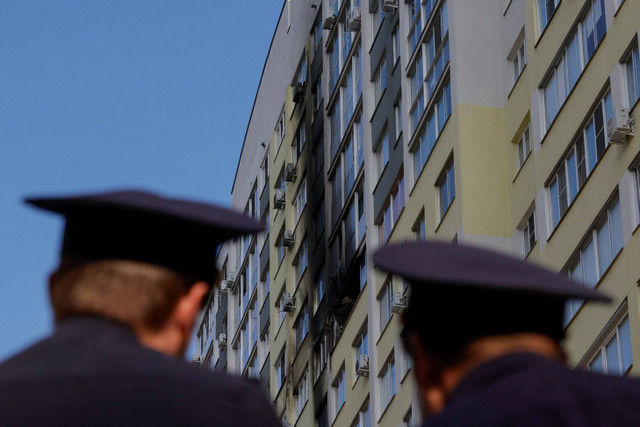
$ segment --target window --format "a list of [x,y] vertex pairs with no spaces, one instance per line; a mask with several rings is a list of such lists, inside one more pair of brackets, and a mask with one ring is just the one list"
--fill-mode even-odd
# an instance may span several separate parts
[[323,335],[318,344],[314,350],[315,372],[315,381],[319,378],[326,365],[329,355],[328,338],[327,334]]
[[451,114],[450,83],[448,80],[438,94],[436,100],[428,114],[426,123],[419,132],[412,149],[414,161],[414,174],[416,181],[419,174],[424,167],[443,129],[446,122]]
[[640,223],[640,166],[636,166],[634,170],[635,187],[636,191],[636,199],[638,203],[637,207],[636,224]]
[[293,392],[295,400],[295,414],[296,420],[300,415],[308,400],[309,393],[308,376],[308,369],[305,369],[298,383]]
[[524,164],[531,152],[531,147],[530,132],[529,127],[527,127],[520,138],[517,143],[517,150],[518,170],[520,170]]
[[323,31],[322,26],[322,19],[317,19],[313,26],[312,31],[312,36],[313,48],[314,56],[322,46],[322,35]]
[[446,214],[455,197],[455,184],[454,163],[452,159],[446,166],[436,184],[439,189],[439,194],[440,220],[442,220]]
[[535,225],[535,211],[532,211],[529,216],[522,231],[523,231],[523,239],[524,253],[526,257],[534,247],[537,240]]
[[[410,33],[412,51],[416,50],[414,62],[409,64],[409,74],[411,78],[411,106],[409,112],[413,130],[415,130],[431,100],[441,96],[435,91],[441,87],[440,83],[445,77],[449,62],[448,21],[447,2],[442,2],[440,8],[434,11],[435,1],[427,0],[424,7],[426,18],[424,22],[431,22],[425,30],[427,32],[425,44],[417,45],[423,31],[421,25],[420,1],[410,4],[410,9],[415,16],[414,26]],[[433,14],[433,20],[428,18]]]
[[[283,291],[278,299],[276,303],[276,309],[278,312],[279,317],[277,325],[278,327],[283,324],[285,317],[286,319],[286,313],[283,309],[284,305],[284,297],[285,299],[287,293]],[[287,287],[285,285],[285,287],[283,289]]]
[[315,85],[314,92],[314,112],[317,112],[320,108],[322,104],[323,97],[322,88],[322,79],[320,78],[319,77]]
[[404,177],[401,176],[390,192],[389,196],[385,203],[379,225],[380,237],[379,235],[380,243],[386,242],[387,241],[405,206]]
[[604,0],[588,0],[592,3],[566,44],[561,49],[561,56],[550,71],[543,85],[545,118],[546,130],[551,126],[560,108],[570,93],[587,64],[606,33],[606,24],[604,14]]
[[343,366],[333,382],[333,387],[335,415],[337,418],[337,414],[344,404],[346,400],[346,393],[345,370]]
[[380,332],[382,333],[391,318],[392,314],[392,309],[391,311],[393,294],[392,292],[391,279],[388,277],[384,285],[383,285],[381,293],[378,299],[380,307]]
[[392,42],[393,50],[394,66],[395,66],[400,58],[401,54],[400,39],[398,35],[398,27],[397,25],[392,34]]
[[368,346],[368,338],[367,325],[365,321],[365,325],[359,337],[358,337],[354,346],[355,348],[355,360],[358,361],[361,355],[369,355]]
[[268,184],[269,180],[269,158],[268,149],[267,152],[260,167],[261,168],[260,177],[261,175],[262,186],[261,191],[264,191],[264,187]]
[[286,130],[286,126],[285,113],[284,109],[283,109],[279,117],[278,121],[276,125],[277,141],[278,146],[277,144],[278,149],[285,136]]
[[389,161],[390,152],[389,141],[389,137],[386,128],[383,134],[374,148],[374,154],[376,161],[376,171],[379,179],[384,169]]
[[330,113],[331,137],[330,147],[331,155],[332,160],[338,152],[341,143],[342,137],[341,121],[340,112],[340,103],[336,102],[332,113]]
[[526,49],[525,45],[524,34],[522,34],[521,39],[517,42],[519,46],[509,59],[512,63],[513,75],[513,83],[515,84],[522,72],[526,64]]
[[[626,313],[626,304],[625,306],[624,316],[620,322],[614,324],[613,330],[603,334],[605,338],[602,344],[596,347],[595,354],[591,356],[587,366],[587,370],[614,375],[625,375],[633,363],[632,356],[631,335],[630,330],[629,317]],[[618,315],[613,317],[620,317]]]
[[377,105],[380,101],[383,94],[387,86],[387,73],[386,58],[383,56],[374,74],[373,80],[374,86],[374,98]]
[[308,266],[308,253],[307,248],[306,239],[303,239],[302,244],[301,242],[300,248],[294,260],[294,268],[296,284],[299,284]]
[[313,297],[314,311],[314,315],[317,310],[320,304],[324,297],[326,292],[324,276],[324,265],[320,268],[319,272],[314,281]]
[[301,155],[303,150],[306,143],[306,133],[305,120],[304,115],[301,120],[300,124],[297,130],[292,146],[292,163],[296,164]]
[[285,383],[286,377],[286,368],[284,347],[280,354],[276,360],[275,366],[276,372],[276,389],[279,392],[282,387]]
[[287,250],[285,245],[284,244],[284,227],[283,227],[280,232],[278,238],[276,242],[276,248],[278,252],[278,265],[281,265],[284,260],[285,255]]
[[606,125],[608,118],[613,115],[613,111],[610,90],[597,104],[592,116],[587,123],[587,125],[578,135],[566,158],[560,164],[558,170],[548,186],[550,195],[552,224],[555,228],[570,206],[577,195],[578,191],[583,187],[587,179],[604,153],[606,146]]
[[360,290],[362,291],[366,285],[367,283],[367,273],[366,256],[363,256],[361,261],[360,263],[359,280]]
[[425,240],[426,238],[426,228],[424,212],[425,211],[421,212],[413,227],[412,226],[412,230],[414,233],[415,239],[418,241]]
[[380,400],[382,411],[387,407],[391,400],[395,395],[396,391],[395,376],[395,365],[394,360],[392,355],[389,361],[384,364],[383,369],[379,375],[380,383]]
[[324,139],[323,134],[319,139],[316,145],[313,150],[313,177],[315,178],[322,173],[323,169],[324,161]]
[[561,0],[537,0],[538,18],[538,29],[540,35],[546,27],[549,21],[553,15]]
[[370,421],[369,404],[368,398],[363,406],[359,411],[358,414],[350,427],[370,427],[371,425]]
[[626,70],[626,76],[628,91],[628,104],[631,108],[640,98],[640,54],[637,42],[635,46],[631,51],[628,57],[624,62]]
[[[623,246],[622,224],[620,203],[618,198],[605,211],[595,227],[586,234],[584,241],[575,255],[568,269],[568,273],[571,278],[590,287],[595,287]],[[582,305],[582,300],[572,300],[567,303],[565,309],[565,325],[569,323]]]
[[306,82],[307,77],[306,56],[306,52],[304,52],[301,59],[297,70],[295,82],[303,84]]
[[403,427],[413,427],[412,414],[412,410],[410,407],[408,411],[406,414],[403,419]]
[[309,331],[309,316],[306,302],[302,307],[299,315],[294,326],[295,334],[295,348],[297,352],[300,348]]
[[302,180],[302,181],[297,191],[293,201],[294,207],[294,212],[295,224],[297,224],[301,217],[307,202],[307,191],[306,178]]
[[396,141],[399,137],[402,132],[403,123],[402,125],[402,99],[403,98],[399,97],[394,105],[395,130],[396,134]]
[[323,196],[319,206],[314,213],[315,237],[316,242],[322,237],[326,224],[325,207],[324,200],[324,196]]

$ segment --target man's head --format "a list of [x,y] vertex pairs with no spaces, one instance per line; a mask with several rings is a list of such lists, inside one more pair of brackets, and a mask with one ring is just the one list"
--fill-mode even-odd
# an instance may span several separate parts
[[108,318],[124,324],[133,330],[144,344],[174,354],[184,350],[202,299],[216,279],[215,256],[218,244],[233,237],[259,231],[263,228],[261,224],[243,215],[230,210],[202,203],[162,197],[149,193],[134,190],[82,196],[55,198],[29,199],[30,204],[65,216],[66,221],[61,263],[57,271],[52,274],[50,282],[50,294],[56,320],[61,321],[69,317],[80,315],[95,315]]
[[440,409],[448,394],[469,368],[483,360],[516,351],[532,351],[551,357],[560,357],[559,343],[563,337],[563,314],[565,301],[571,298],[605,300],[604,296],[561,275],[523,261],[490,251],[460,245],[432,242],[416,242],[385,246],[373,255],[375,265],[384,271],[401,276],[410,283],[409,305],[404,315],[403,342],[414,360],[416,378],[423,398],[423,407],[428,413]]

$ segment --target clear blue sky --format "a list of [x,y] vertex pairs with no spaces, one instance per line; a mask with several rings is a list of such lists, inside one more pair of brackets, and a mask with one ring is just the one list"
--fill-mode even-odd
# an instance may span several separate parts
[[60,218],[29,208],[21,201],[27,195],[60,194],[126,187],[142,188],[229,205],[232,182],[261,71],[282,5],[280,1],[268,0],[225,1],[213,0],[170,1],[166,0],[1,0],[0,9],[0,361],[51,331],[51,313],[47,304],[46,280],[57,262],[63,223]]

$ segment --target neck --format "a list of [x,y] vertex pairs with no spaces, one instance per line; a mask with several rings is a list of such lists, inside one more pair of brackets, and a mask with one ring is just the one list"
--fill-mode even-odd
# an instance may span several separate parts
[[179,357],[183,356],[186,349],[184,343],[184,337],[178,328],[165,327],[157,331],[150,331],[146,330],[140,331],[136,331],[136,335],[141,344],[146,347],[160,352],[173,357]]
[[558,343],[549,337],[544,335],[532,333],[524,333],[502,336],[493,336],[481,338],[471,343],[465,352],[466,356],[462,362],[456,365],[444,368],[441,375],[438,393],[430,391],[435,396],[427,405],[433,410],[429,412],[438,412],[442,410],[450,395],[455,389],[463,378],[472,370],[478,366],[493,359],[512,354],[525,352],[536,354],[565,363],[566,358]]

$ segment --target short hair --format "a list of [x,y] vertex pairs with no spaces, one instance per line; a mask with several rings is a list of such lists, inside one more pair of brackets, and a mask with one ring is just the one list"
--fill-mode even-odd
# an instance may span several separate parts
[[483,337],[524,333],[535,333],[547,336],[559,344],[564,337],[563,320],[564,300],[535,294],[517,293],[501,290],[491,290],[470,288],[464,289],[444,285],[431,287],[427,289],[423,286],[412,286],[408,307],[403,317],[404,324],[401,336],[406,349],[411,352],[409,337],[414,334],[418,336],[426,350],[434,357],[447,365],[454,365],[464,360],[470,344]]
[[165,324],[179,300],[194,282],[189,277],[169,269],[155,265],[137,261],[123,260],[111,260],[83,261],[65,257],[57,270],[51,275],[50,296],[56,322],[79,315],[93,315],[108,318],[123,324],[136,331],[140,330],[155,331],[159,329]]

